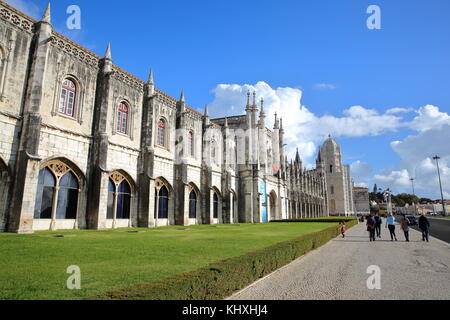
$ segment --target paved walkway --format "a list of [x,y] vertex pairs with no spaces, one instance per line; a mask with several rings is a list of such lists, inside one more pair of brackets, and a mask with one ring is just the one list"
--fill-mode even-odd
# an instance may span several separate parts
[[[418,231],[411,230],[410,243],[406,243],[402,232],[397,228],[397,235],[400,242],[391,242],[389,232],[383,227],[383,239],[370,243],[365,225],[361,224],[348,231],[346,239],[339,237],[319,249],[312,252],[270,275],[231,297],[230,300],[316,300],[320,299],[335,300],[393,300],[398,299],[403,300],[418,299],[435,300],[450,299],[450,245],[433,238],[429,244],[422,242],[421,235]],[[368,290],[367,281],[370,276],[367,272],[367,267],[377,265],[381,270],[381,290]]]

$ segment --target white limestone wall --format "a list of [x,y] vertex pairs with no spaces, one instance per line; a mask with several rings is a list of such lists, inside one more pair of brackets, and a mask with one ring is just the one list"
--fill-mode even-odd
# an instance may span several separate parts
[[66,158],[76,164],[86,177],[87,169],[89,164],[88,161],[89,149],[91,141],[90,138],[88,138],[71,134],[47,127],[42,127],[40,138],[39,154],[43,160],[59,157]]
[[20,121],[10,117],[4,116],[0,114],[0,156],[5,163],[9,166],[13,166],[15,162],[19,145],[18,135],[17,134],[20,129]]
[[165,159],[158,157],[155,158],[154,169],[154,177],[157,178],[162,177],[168,181],[171,184],[172,188],[175,184],[174,168],[174,164],[173,161]]
[[137,182],[137,178],[138,172],[137,173],[138,165],[138,161],[139,153],[138,151],[114,145],[110,145],[108,152],[108,168],[110,171],[117,170],[123,170],[129,174],[133,179],[135,184]]
[[201,168],[199,167],[189,166],[188,169],[187,173],[187,177],[188,183],[193,183],[198,187],[196,188],[200,189],[201,177]]

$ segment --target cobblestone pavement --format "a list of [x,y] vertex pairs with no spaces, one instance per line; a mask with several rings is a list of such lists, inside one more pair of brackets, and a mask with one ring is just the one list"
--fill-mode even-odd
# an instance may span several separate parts
[[[424,243],[419,232],[411,230],[411,243],[406,243],[402,232],[397,228],[398,242],[391,242],[389,232],[383,227],[383,238],[371,244],[365,225],[361,224],[348,231],[346,238],[338,237],[321,248],[310,253],[229,298],[233,300],[318,300],[322,299],[331,300],[405,300],[416,299],[435,300],[450,299],[450,245],[436,239],[432,238],[430,243]],[[367,274],[367,268],[373,265],[379,266],[381,270],[381,290],[368,290],[367,281],[371,274]]]

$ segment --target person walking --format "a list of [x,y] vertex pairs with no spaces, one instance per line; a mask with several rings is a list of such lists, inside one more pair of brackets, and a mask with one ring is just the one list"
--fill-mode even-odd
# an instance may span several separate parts
[[410,242],[409,237],[409,228],[410,222],[406,216],[404,215],[406,214],[402,214],[402,217],[400,225],[401,225],[401,229],[403,230],[405,236],[406,242]]
[[341,224],[341,233],[343,238],[345,238],[346,229],[345,222],[346,221],[342,221]]
[[395,219],[393,215],[390,212],[389,214],[386,221],[386,228],[388,228],[390,232],[391,240],[392,241],[398,241],[396,235],[395,231],[396,231]]
[[373,216],[371,214],[367,219],[367,230],[369,233],[371,243],[372,241],[376,241],[375,232],[376,226],[376,222]]
[[375,218],[376,226],[376,234],[377,238],[381,238],[381,228],[383,221],[382,223],[382,219],[379,213],[373,218]]
[[425,241],[429,242],[429,235],[430,223],[428,219],[425,214],[424,212],[419,219],[419,228],[421,229],[422,233],[423,241]]

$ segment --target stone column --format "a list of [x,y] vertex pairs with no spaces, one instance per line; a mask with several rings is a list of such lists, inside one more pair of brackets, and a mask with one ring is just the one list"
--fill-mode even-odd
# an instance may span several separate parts
[[145,214],[147,215],[148,219],[147,226],[150,227],[154,227],[156,226],[155,215],[156,210],[155,195],[156,191],[155,180],[153,179],[149,179],[148,201],[148,210]]
[[40,112],[43,96],[43,87],[47,68],[50,45],[50,40],[52,36],[52,27],[50,19],[50,7],[48,7],[41,21],[37,22],[34,27],[35,33],[33,39],[32,48],[34,48],[31,58],[27,81],[27,90],[24,97],[23,108],[23,117],[19,151],[17,155],[17,163],[12,194],[11,212],[9,224],[9,231],[19,233],[33,233],[34,206],[35,208],[37,186],[41,160],[39,156],[41,122],[42,122]]

